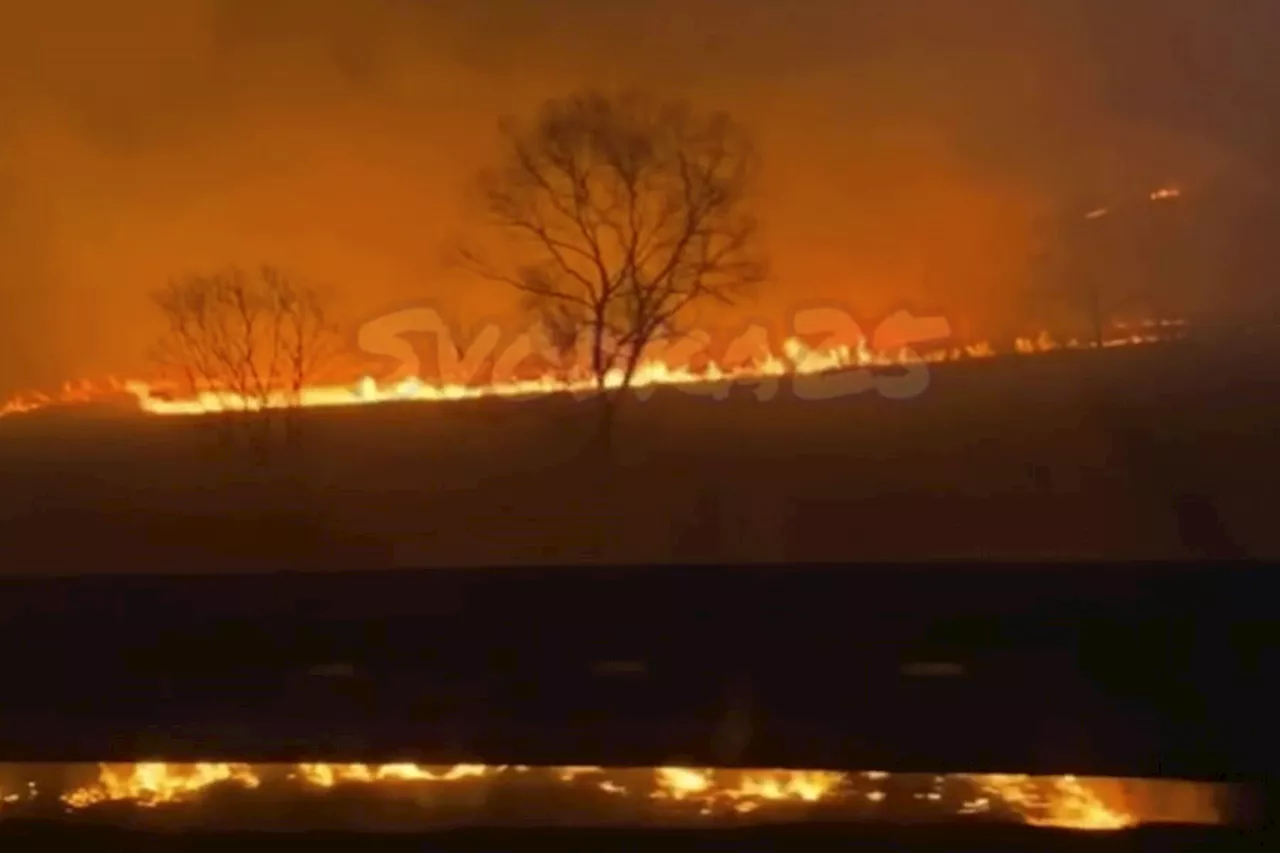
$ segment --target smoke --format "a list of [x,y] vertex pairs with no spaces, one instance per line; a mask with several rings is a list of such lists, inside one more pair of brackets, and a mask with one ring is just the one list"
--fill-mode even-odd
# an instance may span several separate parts
[[[1192,0],[1119,4],[1031,4],[1016,0],[813,3],[719,0],[593,3],[586,0],[385,0],[363,3],[352,0],[48,0],[0,5],[0,327],[7,341],[0,367],[0,392],[78,375],[145,372],[147,345],[157,329],[146,297],[171,275],[201,267],[268,261],[330,288],[350,322],[421,299],[455,307],[461,321],[517,311],[507,293],[459,276],[442,261],[442,247],[471,227],[464,200],[471,177],[492,155],[497,117],[582,84],[640,85],[730,110],[757,131],[766,169],[759,199],[777,280],[750,311],[777,317],[813,299],[837,299],[872,319],[906,303],[948,314],[979,329],[1011,321],[1006,305],[1025,280],[1038,216],[1072,196],[1103,199],[1174,180],[1199,181],[1266,159],[1268,125],[1249,105],[1270,96],[1249,72],[1248,55],[1261,49],[1246,22],[1228,32],[1196,29],[1208,13]],[[1260,1],[1233,6],[1234,18],[1270,14]],[[1223,80],[1210,80],[1215,57],[1233,57]],[[1191,77],[1179,56],[1193,56],[1201,71]],[[1230,111],[1205,91],[1238,98]]]

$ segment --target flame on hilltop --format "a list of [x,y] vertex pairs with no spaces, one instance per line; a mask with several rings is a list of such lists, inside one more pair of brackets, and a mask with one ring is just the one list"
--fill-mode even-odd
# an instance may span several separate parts
[[[66,384],[59,394],[30,393],[17,396],[0,406],[0,417],[58,406],[75,406],[111,400],[130,400],[142,413],[164,416],[201,415],[225,411],[252,411],[264,408],[356,406],[390,402],[443,402],[491,397],[522,398],[552,394],[591,394],[598,385],[584,370],[548,371],[531,378],[492,379],[486,382],[429,381],[416,376],[381,384],[367,375],[350,384],[306,386],[296,394],[276,393],[264,399],[248,399],[225,390],[208,389],[184,396],[165,383],[111,378],[99,384],[83,380]],[[784,340],[780,357],[761,344],[752,353],[732,359],[708,360],[699,368],[680,358],[679,345],[641,361],[630,387],[639,395],[659,386],[680,386],[691,392],[724,397],[732,384],[762,382],[800,376],[815,376],[853,369],[941,363],[993,358],[999,353],[986,341],[964,346],[920,350],[903,348],[890,352],[873,351],[864,338],[855,343],[816,348],[795,337]],[[1166,340],[1184,325],[1179,320],[1147,320],[1136,323],[1116,323],[1117,334],[1104,343],[1105,347],[1145,344]],[[1016,339],[1012,354],[1030,355],[1064,349],[1085,349],[1091,346],[1074,339],[1060,343],[1044,330],[1037,335]],[[604,378],[607,389],[623,385],[622,370],[613,370]]]
[[0,417],[7,415],[27,413],[50,407],[65,406],[88,405],[129,394],[128,386],[132,384],[109,376],[103,381],[97,382],[86,379],[66,382],[59,391],[51,394],[37,391],[24,392],[13,397],[0,405]]
[[[155,810],[184,806],[194,808],[215,791],[238,791],[242,797],[273,791],[271,803],[287,792],[304,797],[326,791],[369,791],[389,797],[404,795],[424,808],[441,806],[455,790],[464,802],[479,803],[502,785],[510,785],[524,797],[543,794],[555,797],[556,809],[605,809],[607,815],[655,815],[692,819],[798,819],[818,808],[824,818],[872,818],[906,799],[935,818],[962,819],[966,816],[1010,819],[1037,826],[1114,831],[1147,822],[1221,823],[1217,802],[1220,786],[1181,782],[978,774],[923,775],[874,772],[849,773],[803,770],[727,770],[681,767],[638,768],[489,766],[485,765],[424,766],[415,764],[308,764],[286,765],[136,763],[98,765],[96,780],[55,794],[62,811],[77,813],[113,805]],[[0,807],[15,813],[42,798],[33,783],[27,783],[24,791],[0,798]]]
[[[503,379],[482,383],[442,380],[433,382],[414,376],[383,386],[368,375],[346,385],[314,385],[293,393],[268,394],[265,399],[247,399],[223,389],[207,388],[178,396],[162,391],[159,383],[138,380],[123,382],[112,379],[103,385],[81,381],[67,383],[58,395],[35,392],[19,395],[0,405],[0,417],[56,406],[90,403],[128,394],[144,413],[159,415],[197,415],[223,411],[248,411],[271,408],[345,406],[397,401],[435,402],[490,397],[523,397],[546,394],[590,392],[596,388],[597,382],[579,370],[577,374],[549,371],[532,379]],[[959,348],[936,348],[928,352],[906,349],[872,352],[860,336],[857,344],[812,349],[797,337],[785,341],[782,358],[769,351],[767,344],[732,365],[712,361],[699,371],[661,354],[643,360],[631,385],[640,390],[659,385],[700,386],[792,376],[814,375],[851,368],[955,361],[968,358],[987,358],[996,354],[987,341]],[[1177,320],[1147,320],[1137,324],[1115,323],[1119,336],[1105,342],[1104,347],[1148,343],[1167,339],[1170,327],[1183,325]],[[1059,346],[1045,330],[1035,336],[1017,339],[1013,352],[1025,354],[1082,346],[1075,339]],[[1163,185],[1137,199],[1157,204],[1182,198],[1182,189]],[[1110,215],[1113,207],[1103,206],[1082,214],[1087,221]],[[616,388],[624,382],[621,370],[614,370],[605,378],[605,387]],[[928,339],[949,336],[949,329]]]

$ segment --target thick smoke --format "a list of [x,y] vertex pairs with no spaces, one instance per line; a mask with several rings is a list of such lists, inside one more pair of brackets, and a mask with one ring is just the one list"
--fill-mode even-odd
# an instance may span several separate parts
[[1005,0],[777,4],[767,0],[523,1],[515,0],[126,0],[0,4],[0,324],[8,342],[0,368],[0,392],[86,374],[145,372],[145,349],[156,327],[146,297],[171,274],[222,263],[269,260],[332,288],[344,318],[354,321],[423,297],[454,308],[460,321],[515,312],[508,294],[460,277],[442,262],[442,248],[475,224],[466,213],[467,182],[490,155],[497,117],[585,83],[639,85],[728,108],[757,130],[766,168],[760,201],[777,280],[751,312],[783,319],[789,306],[836,298],[870,318],[906,304],[942,311],[976,334],[1015,325],[1045,215],[1063,206],[1091,204],[1174,181],[1202,187],[1231,180],[1261,193],[1277,137],[1261,36],[1278,14],[1263,0],[1235,3],[1229,11],[1189,0],[1039,4]]

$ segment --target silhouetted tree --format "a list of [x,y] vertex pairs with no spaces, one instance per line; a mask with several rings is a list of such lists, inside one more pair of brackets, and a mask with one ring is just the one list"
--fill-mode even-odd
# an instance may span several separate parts
[[608,446],[618,397],[629,388],[647,345],[676,333],[681,316],[691,304],[706,300],[729,302],[764,276],[764,266],[756,246],[757,224],[746,208],[754,157],[747,133],[725,113],[702,114],[683,103],[658,101],[641,94],[608,95],[590,91],[547,102],[532,120],[502,122],[503,163],[482,177],[486,211],[511,240],[517,260],[502,270],[480,260],[475,253],[465,253],[473,268],[520,291],[542,320],[552,342],[561,349],[577,347],[584,356],[602,404],[601,437]]
[[[207,274],[190,274],[172,281],[153,297],[168,326],[157,347],[158,359],[183,382],[186,394],[203,399],[214,410],[228,416],[224,422],[229,431],[242,424],[259,451],[265,453],[273,430],[274,415],[281,414],[286,438],[297,429],[295,413],[302,403],[303,390],[328,358],[334,356],[336,338],[315,290],[298,284],[273,267],[263,265],[250,273],[235,266]],[[256,418],[234,417],[246,413],[260,413]]]
[[1042,222],[1042,238],[1037,267],[1038,295],[1056,301],[1086,324],[1090,343],[1099,347],[1105,343],[1119,318],[1164,313],[1177,306],[1179,265],[1187,264],[1186,237],[1177,227],[1177,218],[1171,215],[1183,208],[1178,195],[1154,191],[1149,195],[1139,195],[1110,206],[1060,213]]

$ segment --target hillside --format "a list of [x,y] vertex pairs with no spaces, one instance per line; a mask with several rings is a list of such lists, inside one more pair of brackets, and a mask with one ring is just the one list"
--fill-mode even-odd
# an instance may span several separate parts
[[572,562],[859,560],[952,558],[1103,559],[1280,554],[1280,532],[1270,519],[1280,448],[1277,343],[1177,343],[935,365],[929,390],[912,400],[890,400],[873,393],[823,401],[801,401],[785,387],[768,403],[739,386],[723,401],[669,387],[628,403],[619,426],[616,465],[607,478],[587,449],[592,407],[568,397],[371,406],[307,411],[299,446],[264,470],[218,448],[212,420],[126,416],[115,410],[48,412],[0,421],[0,563],[6,572],[159,570]]

